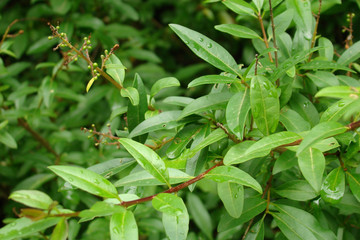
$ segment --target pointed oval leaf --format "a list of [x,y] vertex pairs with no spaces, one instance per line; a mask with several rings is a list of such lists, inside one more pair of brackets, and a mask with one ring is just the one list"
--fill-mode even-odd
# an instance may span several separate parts
[[[293,17],[293,13],[294,14],[292,9],[287,9],[287,10],[283,12],[275,17],[274,18],[275,32],[276,36],[278,36],[286,31],[292,21]],[[267,31],[269,38],[272,38],[273,34],[271,24],[268,25]]]
[[327,109],[322,115],[320,119],[320,122],[327,122],[332,121],[336,122],[337,121],[346,113],[351,109],[354,107],[358,107],[360,103],[360,100],[350,99],[342,99],[336,102]]
[[147,133],[165,129],[172,129],[179,126],[183,125],[184,123],[180,121],[177,121],[182,112],[182,111],[175,110],[173,111],[169,111],[163,112],[157,115],[147,119],[143,121],[133,129],[129,135],[129,138],[132,138]]
[[264,218],[262,218],[252,226],[250,230],[246,236],[245,240],[263,240],[264,238],[265,231],[264,230]]
[[[187,239],[187,235],[189,228],[189,215],[186,207],[182,199],[173,195],[172,196],[176,197],[176,208],[181,210],[182,213],[176,215],[167,211],[168,212],[163,212],[163,216],[162,219],[165,230],[167,237],[171,240],[185,240]],[[174,203],[174,200],[170,202]]]
[[355,61],[359,58],[360,58],[360,41],[359,41],[355,43],[346,50],[344,51],[340,57],[337,62],[338,64],[347,65]]
[[334,204],[340,202],[341,198],[344,196],[345,190],[345,175],[343,170],[341,167],[337,167],[339,168],[334,169],[328,174],[323,183],[321,189],[321,195],[322,199],[326,201]]
[[250,101],[249,88],[245,88],[245,90],[239,92],[232,96],[227,105],[226,110],[226,119],[229,129],[241,140],[243,139],[244,133],[244,129],[247,116],[250,109]]
[[176,216],[180,215],[184,213],[184,204],[181,198],[178,197],[172,194],[166,193],[161,193],[157,195],[152,199],[152,206],[157,210],[164,213]]
[[224,71],[237,75],[239,74],[239,70],[236,62],[227,50],[217,43],[202,34],[188,28],[175,24],[169,24],[170,28],[182,39],[195,54],[212,65]]
[[121,213],[125,212],[125,208],[121,206],[106,202],[102,201],[99,201],[92,205],[90,209],[84,210],[80,212],[79,217],[82,217],[79,221],[79,223],[88,221],[93,219],[96,217],[100,217],[107,216],[111,215],[115,213]]
[[254,152],[254,154],[246,154],[247,149],[252,146],[255,142],[253,141],[244,141],[231,147],[224,157],[224,164],[227,165],[235,164],[244,162],[250,160],[254,158],[265,156],[269,153],[269,150],[265,149],[264,151],[260,152]]
[[289,169],[295,166],[297,163],[296,153],[292,151],[288,150],[283,153],[282,153],[278,159],[276,159],[273,169],[273,173],[274,175],[278,173]]
[[319,121],[319,114],[317,110],[311,101],[300,93],[293,93],[290,101],[289,102],[290,107],[300,115],[305,121],[309,122],[311,126],[315,126]]
[[189,156],[191,156],[191,157],[201,150],[202,149],[211,144],[217,142],[226,137],[228,136],[226,134],[222,129],[218,128],[213,131],[196,145],[196,146],[190,149]]
[[0,142],[2,143],[10,148],[16,149],[17,148],[17,144],[14,138],[13,138],[11,134],[10,134],[6,131],[2,129],[1,131],[0,129]]
[[19,202],[27,206],[34,208],[43,209],[45,210],[49,208],[49,207],[53,202],[53,200],[46,194],[37,190],[20,190],[13,192],[9,197],[9,199],[11,199],[17,202]]
[[172,77],[165,77],[167,78],[163,78],[155,82],[151,89],[150,96],[152,97],[156,95],[160,90],[165,88],[172,87],[180,86],[180,82],[176,78]]
[[312,199],[318,196],[318,195],[311,186],[306,181],[302,180],[294,180],[285,183],[275,188],[275,192],[281,196],[292,200],[299,201],[307,201]]
[[105,64],[106,72],[118,83],[119,83],[122,87],[125,76],[125,68],[119,58],[114,54],[112,54],[106,62]]
[[330,86],[335,86],[339,85],[339,82],[335,75],[333,73],[324,71],[317,71],[314,73],[307,73],[305,74],[314,84],[320,88],[322,88]]
[[34,221],[29,218],[23,217],[24,218],[20,218],[5,226],[0,229],[0,239],[3,240],[7,240],[18,239],[40,231],[44,230],[57,224],[61,218],[59,217],[50,217],[46,218],[36,221]]
[[360,95],[360,87],[342,86],[330,86],[332,87],[327,87],[320,90],[315,96],[316,97],[322,97],[341,98],[347,98],[358,99]]
[[235,24],[220,24],[222,25],[217,25],[216,24],[215,29],[232,35],[238,37],[248,39],[261,39],[261,38],[256,32],[251,29],[247,27]]
[[293,19],[298,29],[304,32],[304,34],[307,39],[311,39],[312,35],[313,18],[311,8],[311,4],[310,0],[287,0],[286,3],[287,9],[292,9],[293,11]]
[[317,125],[313,128],[310,131],[304,138],[300,145],[299,146],[297,151],[297,155],[301,154],[301,152],[323,139],[336,135],[346,132],[348,128],[337,122],[324,122]]
[[298,163],[301,171],[304,177],[314,189],[317,192],[319,192],[321,188],[322,179],[323,177],[323,173],[325,169],[325,158],[322,152],[316,148],[312,148],[310,147],[303,151],[298,155]]
[[[351,72],[355,72],[353,70],[345,66],[329,61],[318,60],[314,60],[310,62],[303,65],[299,67],[299,69],[310,70],[317,70],[321,69],[326,70],[324,69],[333,70],[342,70]],[[337,84],[338,85],[339,85],[338,81]],[[319,51],[320,53],[320,50]]]
[[129,240],[138,239],[138,229],[136,221],[134,215],[131,211],[128,210],[122,213],[116,213],[112,215],[110,222],[110,232],[111,240]]
[[[160,181],[148,172],[146,171],[139,171],[122,178],[114,183],[115,187],[126,186],[147,186],[164,185],[165,183]],[[170,168],[168,169],[169,175],[169,180],[170,184],[175,184],[187,181],[195,177],[193,177],[182,171],[177,169]]]
[[318,46],[322,48],[322,49],[319,50],[319,55],[322,57],[326,57],[328,61],[332,61],[333,59],[334,51],[334,47],[331,41],[328,39],[324,37],[320,37],[318,41]]
[[305,131],[307,131],[311,129],[310,123],[306,121],[295,111],[291,109],[287,108],[283,108],[281,111],[279,120],[284,126],[288,131],[299,133]]
[[251,81],[250,94],[250,100],[252,113],[255,122],[258,128],[264,135],[268,135],[276,130],[278,124],[280,113],[280,107],[279,98],[276,89],[272,83],[266,78],[258,75],[253,77]]
[[259,192],[260,193],[262,193],[262,189],[259,183],[251,176],[247,173],[240,169],[232,166],[221,166],[213,169],[208,173],[204,177],[213,180],[217,182],[224,182],[229,181],[246,186],[250,187]]
[[233,94],[229,92],[224,92],[220,93],[216,93],[207,95],[200,97],[193,101],[185,107],[182,113],[179,118],[179,119],[183,118],[192,114],[197,114],[201,113],[205,111],[212,110],[224,109],[229,100],[232,96]]
[[346,173],[347,174],[347,178],[349,185],[351,191],[356,199],[360,202],[360,174],[352,173],[351,174],[348,170]]
[[223,203],[225,208],[231,217],[238,218],[241,216],[243,208],[244,200],[244,189],[242,185],[228,181],[226,182],[218,183],[217,188],[219,197]]
[[226,76],[220,75],[204,75],[206,76],[202,76],[193,80],[188,84],[188,88],[206,84],[220,84],[222,83],[227,84],[232,83],[238,80],[238,79]]
[[87,169],[99,174],[105,177],[106,178],[108,178],[131,166],[136,162],[133,158],[115,158],[117,159],[113,159],[93,165]]
[[48,168],[56,174],[71,184],[83,190],[95,195],[108,198],[118,198],[117,191],[115,187],[112,183],[102,176],[96,173],[89,170],[78,167],[70,166],[49,166]]
[[241,15],[243,14],[247,14],[251,16],[256,17],[255,12],[256,9],[250,4],[246,2],[243,0],[225,0],[227,1],[222,1],[223,4],[236,13]]
[[132,105],[137,106],[139,103],[139,93],[137,89],[133,87],[129,87],[125,88],[122,88],[120,92],[122,97],[126,97],[130,100]]
[[130,139],[123,138],[118,140],[125,148],[137,161],[141,166],[157,179],[161,182],[166,183],[169,187],[169,174],[164,162],[159,156],[156,152],[142,144]]
[[51,238],[50,240],[66,240],[68,236],[68,232],[69,228],[67,221],[65,217],[63,217],[57,224],[54,229],[52,233]]

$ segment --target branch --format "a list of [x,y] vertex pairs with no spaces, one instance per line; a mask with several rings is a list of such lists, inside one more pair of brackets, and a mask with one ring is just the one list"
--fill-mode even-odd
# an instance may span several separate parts
[[[258,16],[258,18],[261,28],[263,36],[263,40],[267,49],[269,48],[268,40],[267,37],[263,22],[262,17],[259,11]],[[268,54],[271,62],[273,62],[273,60],[270,51]]]
[[230,133],[224,125],[219,122],[215,122],[214,120],[214,124],[218,127],[222,129],[234,143],[240,143],[240,139],[239,141],[234,135]]
[[[316,20],[316,24],[314,30],[312,38],[311,47],[309,48],[313,48],[315,44],[317,32],[318,27],[319,23],[320,15],[322,4],[322,0],[319,0],[319,7],[317,16]],[[313,53],[310,53],[308,60],[309,63],[311,59]]]

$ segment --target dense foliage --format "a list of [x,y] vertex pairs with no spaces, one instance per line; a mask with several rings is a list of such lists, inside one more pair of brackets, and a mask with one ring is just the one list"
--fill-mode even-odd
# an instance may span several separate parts
[[0,239],[285,239],[356,239],[360,234],[360,134],[360,90],[359,73],[360,43],[357,39],[357,16],[351,12],[360,8],[360,1],[322,0],[209,0],[205,1],[131,0],[82,1],[58,0],[4,1],[0,2],[1,15],[0,70],[0,177],[3,226],[0,230]]

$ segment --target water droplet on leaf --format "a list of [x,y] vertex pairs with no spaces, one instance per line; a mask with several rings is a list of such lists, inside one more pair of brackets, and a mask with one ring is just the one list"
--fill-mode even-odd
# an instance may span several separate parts
[[204,40],[204,39],[200,37],[199,40],[201,42],[205,41]]
[[210,44],[209,42],[207,45],[208,48],[211,48],[212,46],[211,42]]

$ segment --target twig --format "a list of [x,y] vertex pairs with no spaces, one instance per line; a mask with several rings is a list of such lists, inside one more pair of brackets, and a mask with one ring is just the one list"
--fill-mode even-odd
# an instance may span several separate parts
[[[273,45],[276,50],[278,49],[276,40],[275,27],[274,19],[273,14],[273,10],[271,0],[269,0],[269,5],[270,15],[271,23],[273,38]],[[275,56],[275,65],[277,69],[278,67],[278,55],[277,51],[274,52]],[[276,81],[276,85],[279,86],[280,84],[280,82],[278,78]]]
[[[319,0],[319,6],[318,13],[316,17],[316,22],[313,34],[311,43],[311,47],[309,48],[313,48],[315,44],[317,32],[318,27],[319,23],[320,15],[322,4],[322,0]],[[310,53],[308,60],[309,63],[311,60],[312,54],[314,53]]]
[[241,141],[237,139],[234,135],[230,133],[224,125],[219,122],[215,122],[214,120],[215,125],[224,131],[228,136],[234,143],[238,143]]
[[258,58],[258,54],[255,54],[256,61],[255,64],[255,73],[254,73],[256,77],[257,73],[258,63],[259,59]]
[[[263,22],[263,21],[260,11],[257,15],[261,28],[263,36],[263,40],[267,49],[269,48],[268,40],[267,37]],[[268,55],[270,59],[271,62],[273,62],[273,60],[270,52],[269,51]]]
[[60,159],[60,155],[50,146],[49,142],[45,139],[38,133],[32,129],[29,125],[24,119],[18,118],[18,124],[21,126],[31,134],[37,141],[51,153],[56,157],[56,159],[55,164],[59,164]]

